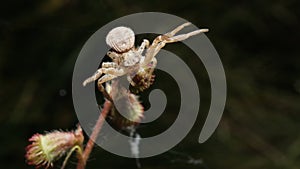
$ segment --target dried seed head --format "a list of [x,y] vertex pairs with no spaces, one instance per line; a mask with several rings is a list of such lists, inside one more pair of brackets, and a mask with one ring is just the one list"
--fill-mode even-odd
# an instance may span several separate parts
[[138,99],[138,98],[136,95],[129,93],[128,94],[126,97],[121,98],[116,102],[125,102],[120,104],[120,111],[122,111],[122,113],[126,113],[126,116],[128,117],[125,117],[117,110],[115,106],[113,106],[110,113],[111,121],[117,127],[121,129],[123,129],[129,126],[135,125],[139,124],[143,117],[144,117],[143,112],[144,114],[144,108]]
[[113,81],[111,87],[108,83],[106,86],[106,89],[111,96],[114,100],[114,104],[118,105],[119,110],[126,114],[126,118],[121,114],[118,111],[115,106],[113,106],[110,113],[111,121],[115,126],[121,129],[134,125],[139,124],[142,119],[144,116],[144,108],[142,104],[140,102],[138,96],[135,95],[131,93],[116,81]]
[[32,136],[29,140],[32,143],[26,147],[26,155],[27,163],[30,165],[34,165],[38,168],[43,166],[46,168],[51,167],[53,166],[53,162],[57,160],[61,157],[68,151],[72,148],[77,145],[82,146],[83,140],[83,135],[82,130],[80,126],[79,125],[76,131],[66,132],[56,131],[48,133],[44,135],[40,134],[36,134]]
[[132,79],[135,84],[134,86],[132,85],[130,85],[130,88],[129,88],[132,93],[137,94],[141,92],[142,92],[147,89],[153,84],[155,79],[155,75],[153,75],[150,69],[146,69],[146,70],[142,72],[138,72],[134,77],[133,79]]
[[126,51],[130,49],[134,46],[135,39],[135,35],[133,31],[129,28],[121,26],[119,27],[117,27],[111,30],[106,37],[106,42],[108,46],[109,46],[116,51],[121,53]]

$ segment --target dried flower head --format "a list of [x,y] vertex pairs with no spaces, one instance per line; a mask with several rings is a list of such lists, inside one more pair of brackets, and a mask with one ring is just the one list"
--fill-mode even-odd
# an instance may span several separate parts
[[147,68],[142,71],[136,72],[138,73],[134,76],[132,80],[135,85],[130,85],[130,91],[135,94],[139,94],[137,93],[142,92],[147,89],[153,84],[155,79],[155,75],[153,73],[153,68]]
[[84,138],[81,127],[78,124],[78,128],[74,131],[69,132],[55,131],[48,133],[43,135],[38,133],[32,136],[29,140],[32,143],[26,147],[26,154],[25,156],[29,165],[35,165],[37,168],[42,167],[48,168],[53,166],[53,162],[57,160],[65,154],[71,149],[75,146],[79,146],[82,147],[83,142]]
[[109,46],[116,51],[121,53],[126,51],[134,47],[135,37],[135,35],[133,31],[129,28],[122,26],[118,27],[117,27],[111,30],[106,37],[106,42],[108,46]]
[[131,93],[126,89],[120,85],[119,86],[118,81],[112,81],[112,85],[111,87],[108,83],[106,89],[113,99],[115,105],[117,104],[118,109],[124,113],[126,113],[126,117],[120,114],[120,113],[115,106],[113,106],[110,113],[111,121],[120,128],[125,128],[132,125],[138,124],[144,116],[143,117],[144,109],[137,96]]

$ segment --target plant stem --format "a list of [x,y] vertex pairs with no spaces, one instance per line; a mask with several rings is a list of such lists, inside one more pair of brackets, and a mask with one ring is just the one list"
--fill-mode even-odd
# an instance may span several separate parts
[[77,165],[77,169],[84,169],[86,165],[86,162],[89,157],[90,154],[92,150],[94,145],[94,140],[95,142],[97,138],[102,127],[106,117],[111,107],[111,103],[112,104],[110,101],[106,100],[104,104],[104,106],[100,115],[93,130],[88,142],[82,155],[82,160],[79,160]]

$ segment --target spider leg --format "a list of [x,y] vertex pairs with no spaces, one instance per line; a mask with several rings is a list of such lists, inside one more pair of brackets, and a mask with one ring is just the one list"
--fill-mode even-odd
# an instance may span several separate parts
[[115,78],[119,76],[117,76],[109,74],[107,74],[103,76],[98,80],[98,85],[102,84]]
[[110,101],[113,102],[113,101],[110,95],[105,89],[102,84],[103,83],[107,81],[111,80],[117,77],[118,76],[111,75],[107,74],[109,75],[105,75],[99,79],[97,83],[98,89],[104,96],[106,98]]
[[121,76],[125,74],[125,71],[123,69],[119,68],[120,69],[116,68],[103,68],[103,73],[116,76]]
[[118,65],[116,63],[112,62],[103,62],[102,64],[102,68],[117,68]]
[[192,23],[187,22],[179,26],[172,31],[167,33],[163,35],[161,35],[154,39],[153,43],[151,45],[148,49],[146,53],[145,60],[144,58],[143,66],[147,65],[148,63],[152,61],[152,58],[154,58],[160,50],[162,48],[168,43],[172,43],[185,40],[186,39],[190,37],[201,33],[208,32],[208,29],[201,29],[191,32],[184,34],[174,36],[174,35],[185,27],[191,24]]
[[121,76],[125,74],[126,73],[123,69],[109,68],[101,68],[103,69],[103,73],[105,73],[105,75],[98,80],[98,85],[104,83],[113,79],[119,76]]
[[100,77],[103,73],[107,74],[111,74],[116,76],[120,76],[124,74],[124,73],[123,69],[116,69],[118,68],[110,67],[106,68],[105,66],[116,66],[113,63],[111,64],[107,62],[104,64],[104,68],[101,68],[96,71],[93,76],[92,76],[88,78],[83,82],[83,86],[85,86],[89,83],[95,81],[100,78]]
[[113,101],[111,97],[107,92],[103,86],[102,84],[115,78],[119,76],[121,76],[125,74],[125,71],[123,69],[109,68],[107,68],[102,70],[105,70],[102,72],[107,73],[99,79],[97,83],[98,89],[99,91],[103,93],[104,97],[111,101],[112,103]]
[[148,49],[145,55],[145,57],[144,61],[143,61],[141,66],[144,67],[145,67],[150,63],[160,50],[160,49],[164,47],[166,43],[164,42],[159,42],[161,43],[153,44],[148,48]]
[[149,42],[147,39],[144,39],[141,45],[138,49],[138,53],[141,55],[143,52],[145,48],[148,48],[150,43]]
[[133,78],[129,75],[127,75],[127,79],[133,87],[134,86],[137,84],[131,79]]
[[157,59],[154,57],[150,63],[149,65],[148,63],[148,65],[150,69],[149,73],[152,74],[157,64]]
[[195,30],[197,31],[190,32],[186,34],[177,35],[172,37],[167,38],[162,41],[165,43],[171,43],[175,42],[182,41],[190,37],[201,33],[208,32],[208,29],[198,29],[200,30]]
[[83,82],[83,86],[85,86],[89,83],[95,81],[99,78],[101,77],[99,76],[101,76],[103,72],[103,68],[101,68],[97,70],[94,74],[94,75],[88,78]]
[[174,35],[185,27],[190,25],[192,23],[188,22],[186,23],[185,23],[179,26],[170,32],[166,33],[165,35],[169,37],[175,36]]

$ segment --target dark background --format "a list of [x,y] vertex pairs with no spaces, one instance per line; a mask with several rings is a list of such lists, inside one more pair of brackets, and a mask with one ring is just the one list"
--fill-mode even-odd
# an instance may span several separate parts
[[[73,68],[78,54],[86,40],[99,28],[109,22],[125,15],[138,12],[153,11],[169,13],[187,19],[199,27],[206,27],[211,29],[207,35],[218,51],[226,72],[228,88],[228,95],[225,111],[218,129],[210,139],[202,145],[196,142],[209,106],[210,88],[203,65],[198,81],[203,99],[201,103],[200,115],[197,123],[186,139],[170,151],[159,156],[141,160],[142,168],[190,168],[259,169],[263,168],[282,169],[297,169],[300,165],[300,83],[299,32],[300,28],[299,19],[299,1],[293,0],[216,1],[204,0],[198,1],[186,0],[160,1],[156,0],[148,1],[107,1],[52,0],[36,1],[31,0],[23,1],[2,1],[0,7],[0,104],[1,108],[0,121],[0,168],[35,168],[26,164],[24,159],[25,147],[28,143],[28,138],[36,132],[41,133],[55,129],[71,130],[75,128],[77,120],[72,104],[71,83]],[[98,147],[93,152],[86,168],[136,168],[135,160],[116,156],[109,153]],[[170,47],[168,48],[184,55],[186,48]],[[75,168],[76,161],[73,157],[67,168]],[[57,162],[55,168],[59,168],[61,162]],[[169,87],[169,93],[176,89]],[[154,123],[160,128],[159,123]],[[169,82],[159,82],[165,84]]]

